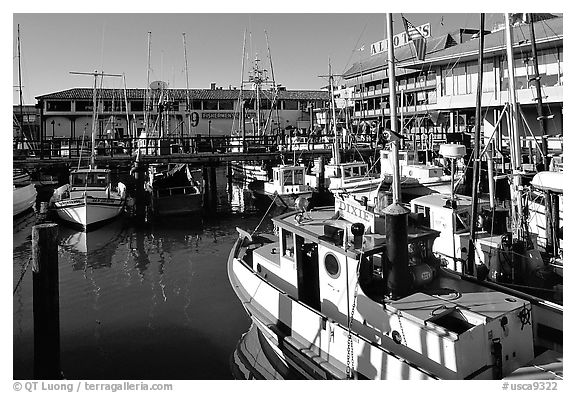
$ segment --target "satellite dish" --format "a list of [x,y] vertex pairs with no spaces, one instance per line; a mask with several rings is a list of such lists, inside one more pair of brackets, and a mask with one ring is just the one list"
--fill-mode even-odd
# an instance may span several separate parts
[[167,82],[161,81],[154,81],[150,84],[150,88],[154,90],[159,90],[166,89],[168,86]]

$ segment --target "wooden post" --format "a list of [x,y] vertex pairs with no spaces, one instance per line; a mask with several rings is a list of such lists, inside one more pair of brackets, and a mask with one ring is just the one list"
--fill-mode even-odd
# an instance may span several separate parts
[[33,308],[34,330],[34,365],[33,374],[35,379],[61,379],[60,359],[59,296],[58,259],[58,248],[57,244],[58,228],[57,224],[46,223],[35,225],[32,230],[32,261],[33,283]]
[[135,181],[136,185],[135,202],[136,210],[136,218],[138,223],[144,222],[146,214],[145,215],[146,207],[146,201],[144,187],[144,173],[145,169],[138,159],[135,163],[134,174]]
[[205,166],[203,169],[204,193],[204,204],[205,210],[212,212],[216,210],[217,206],[216,173],[216,168],[212,166],[210,167]]

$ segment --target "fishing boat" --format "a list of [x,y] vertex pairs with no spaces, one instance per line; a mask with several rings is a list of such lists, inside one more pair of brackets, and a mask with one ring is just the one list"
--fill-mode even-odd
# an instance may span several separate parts
[[73,225],[81,226],[85,231],[115,218],[123,212],[126,194],[126,186],[119,181],[115,187],[111,180],[111,173],[109,169],[86,168],[70,171],[70,183],[56,189],[51,199],[52,210],[56,212],[59,218]]
[[[416,380],[439,379],[500,379],[521,376],[527,379],[558,377],[558,373],[541,373],[543,362],[562,368],[562,355],[551,350],[543,351],[534,344],[531,301],[471,280],[442,267],[432,248],[440,232],[422,225],[422,216],[412,215],[400,204],[400,168],[395,165],[392,204],[384,194],[372,205],[365,197],[359,200],[352,195],[337,197],[333,207],[295,211],[273,218],[276,235],[257,234],[257,228],[251,233],[238,228],[239,237],[231,251],[228,262],[228,275],[232,286],[246,311],[273,349],[291,369],[310,379],[357,379]],[[395,87],[392,45],[388,45],[392,124],[395,125]],[[387,14],[388,37],[392,37],[391,15]],[[392,147],[395,158],[398,147],[395,142]]]
[[33,207],[36,201],[37,191],[34,184],[31,183],[29,174],[25,171],[14,169],[13,172],[13,216],[19,215]]
[[[476,186],[471,198],[458,195],[432,195],[412,199],[412,212],[421,214],[431,228],[441,231],[441,242],[435,242],[435,251],[441,257],[446,267],[473,281],[502,292],[511,294],[531,303],[534,329],[534,341],[537,346],[559,352],[563,352],[563,257],[561,233],[561,209],[563,189],[561,172],[544,171],[534,174],[530,185],[522,184],[521,179],[527,175],[522,169],[515,92],[514,87],[508,87],[512,103],[507,107],[513,120],[510,132],[510,159],[513,165],[510,173],[494,176],[492,172],[493,165],[491,155],[487,156],[490,195],[488,201],[480,201]],[[510,200],[496,204],[494,193],[495,177],[506,178],[511,183]],[[506,15],[507,43],[507,56],[512,59],[512,32]],[[547,193],[551,195],[550,212],[543,201]],[[475,156],[481,157],[479,137],[475,144]],[[509,67],[509,74],[514,75],[513,67]],[[489,143],[483,152],[488,152]],[[551,224],[547,226],[547,217]]]
[[155,214],[162,216],[168,215],[189,214],[201,211],[203,207],[203,187],[201,181],[196,178],[200,175],[200,170],[191,171],[187,164],[179,164],[168,170],[160,170],[152,165],[150,168],[149,178],[150,180],[149,184],[152,194],[152,208]]
[[[418,152],[413,150],[400,150],[398,159],[401,173],[401,184],[403,199],[407,201],[415,197],[426,195],[433,193],[449,193],[452,179],[451,175],[445,174],[442,166],[421,162],[418,158]],[[380,153],[381,169],[381,178],[385,187],[390,187],[392,183],[392,172],[391,155],[389,150],[382,149]],[[456,176],[457,181],[461,176]]]
[[253,189],[255,195],[261,195],[273,200],[279,206],[290,207],[294,207],[295,203],[298,198],[303,198],[307,199],[312,197],[313,189],[305,183],[306,167],[299,165],[280,165],[272,168],[272,179],[263,183],[263,188]]
[[70,171],[69,183],[57,188],[54,192],[50,200],[51,209],[56,212],[59,218],[70,224],[81,227],[84,231],[95,227],[115,218],[122,213],[126,198],[126,187],[122,182],[113,183],[110,169],[95,168],[95,139],[97,119],[96,103],[97,81],[98,76],[121,76],[123,75],[107,74],[95,72],[93,73],[77,73],[75,74],[94,75],[93,102],[92,141],[91,147],[90,166],[86,168],[78,168]]

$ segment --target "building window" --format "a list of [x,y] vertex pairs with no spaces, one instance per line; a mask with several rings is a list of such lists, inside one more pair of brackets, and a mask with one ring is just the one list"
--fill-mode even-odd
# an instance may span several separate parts
[[234,101],[232,100],[223,100],[219,101],[219,109],[222,110],[233,110],[234,108]]
[[47,101],[46,110],[49,111],[71,111],[71,101]]
[[294,100],[284,100],[284,110],[298,110],[298,101]]
[[76,101],[75,106],[76,113],[77,112],[92,112],[93,108],[93,102],[91,101]]
[[489,62],[484,63],[483,70],[482,92],[494,92],[496,84],[496,76],[494,70],[494,65],[492,61],[487,61]]
[[218,101],[214,100],[206,100],[204,101],[203,102],[203,109],[206,110],[218,110]]
[[195,110],[201,110],[202,108],[202,101],[198,100],[192,100],[191,103],[192,109]]
[[144,110],[144,101],[131,101],[130,105],[131,109],[131,111],[136,112],[143,112]]
[[271,109],[272,105],[271,101],[267,99],[261,99],[260,102],[260,109],[267,110]]

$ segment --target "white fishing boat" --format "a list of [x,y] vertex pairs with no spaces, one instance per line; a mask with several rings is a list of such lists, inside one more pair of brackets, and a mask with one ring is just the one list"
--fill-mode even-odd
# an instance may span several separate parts
[[[291,369],[309,379],[384,379],[388,380],[467,379],[502,379],[509,378],[542,379],[562,378],[562,354],[549,350],[543,351],[535,346],[531,302],[443,268],[433,252],[433,244],[440,232],[421,225],[419,217],[412,219],[400,202],[400,173],[397,164],[393,176],[393,199],[390,205],[383,189],[373,205],[365,198],[358,200],[352,195],[337,197],[334,207],[296,211],[273,218],[276,235],[259,235],[238,229],[239,238],[231,250],[228,262],[228,273],[231,284],[246,311],[273,349]],[[395,97],[393,45],[388,45],[391,97]],[[391,98],[391,124],[395,124],[395,98]],[[388,37],[392,37],[391,16],[387,14]],[[396,154],[398,147],[395,142],[392,147]]]
[[[450,193],[451,181],[451,175],[444,173],[444,167],[428,163],[419,162],[417,152],[410,150],[400,150],[398,159],[400,167],[401,185],[402,194],[404,200],[408,200],[418,196],[427,195],[433,193]],[[392,181],[392,176],[391,151],[382,149],[380,158],[381,164],[381,178],[383,182],[383,186],[390,188]],[[460,178],[457,174],[456,181]]]
[[122,213],[126,198],[126,186],[120,182],[114,185],[111,178],[111,171],[107,169],[97,169],[95,163],[95,137],[97,120],[96,101],[97,78],[107,76],[123,76],[95,72],[93,73],[76,73],[94,76],[92,136],[90,163],[89,168],[78,168],[71,171],[69,184],[63,185],[55,190],[50,200],[51,209],[56,212],[59,218],[73,225],[80,226],[83,230],[87,230],[115,218]]
[[37,191],[34,184],[31,183],[29,175],[25,172],[14,170],[13,187],[13,216],[16,216],[24,212],[33,207],[36,201]]
[[71,224],[75,224],[86,230],[116,217],[122,213],[124,206],[126,194],[125,186],[120,182],[114,187],[111,182],[111,170],[86,168],[71,171],[70,178],[70,183],[56,189],[51,200],[53,209],[57,214],[59,218]]
[[[420,214],[430,227],[442,232],[433,250],[442,258],[445,266],[470,280],[500,291],[512,294],[531,303],[534,329],[534,342],[540,347],[563,352],[563,255],[561,238],[563,179],[562,173],[545,171],[533,175],[531,186],[523,185],[520,180],[527,175],[522,169],[515,94],[514,88],[509,87],[511,100],[511,117],[515,119],[510,130],[510,159],[512,166],[510,173],[494,176],[492,172],[493,165],[491,155],[487,156],[490,197],[488,201],[479,201],[476,195],[477,188],[473,188],[473,197],[443,194],[423,196],[412,200],[412,212]],[[510,200],[496,204],[494,193],[496,177],[505,178],[511,183]],[[512,58],[512,33],[506,16],[508,58]],[[551,195],[550,212],[543,201],[547,192]],[[549,238],[551,251],[544,249]],[[481,157],[478,141],[476,156]],[[547,226],[547,217],[551,217],[551,225]],[[512,66],[508,71],[510,75],[514,74]]]
[[295,201],[299,198],[303,198],[307,199],[312,197],[313,188],[305,183],[305,177],[306,167],[299,165],[281,165],[272,168],[272,179],[264,183],[262,189],[254,189],[254,194],[265,196],[273,200],[277,205],[287,207],[295,207]]

